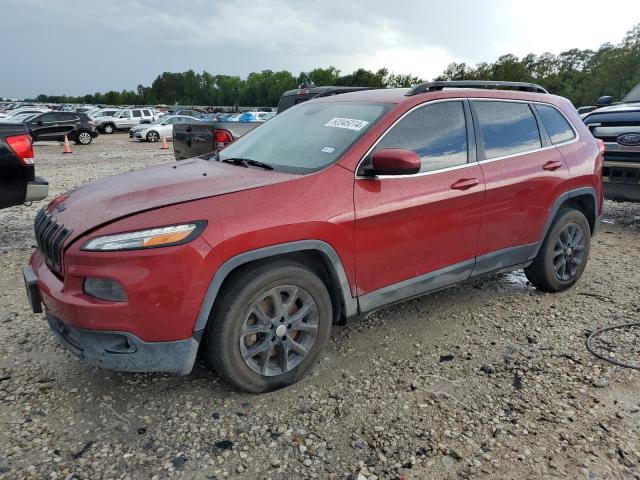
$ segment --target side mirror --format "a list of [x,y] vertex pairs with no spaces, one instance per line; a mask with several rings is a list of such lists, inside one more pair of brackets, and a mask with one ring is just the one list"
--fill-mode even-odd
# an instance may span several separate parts
[[375,175],[410,175],[418,173],[421,168],[421,161],[419,156],[413,151],[402,149],[383,149],[374,153],[372,159],[372,168],[368,173]]
[[613,97],[611,96],[601,96],[597,101],[596,105],[600,108],[603,107],[611,105],[613,102]]

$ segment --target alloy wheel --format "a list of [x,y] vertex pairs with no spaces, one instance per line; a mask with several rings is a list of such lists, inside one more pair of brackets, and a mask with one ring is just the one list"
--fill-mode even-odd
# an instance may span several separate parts
[[307,291],[294,285],[286,285],[273,288],[263,293],[251,306],[241,327],[239,342],[242,359],[251,370],[263,376],[273,376],[285,374],[299,365],[307,356],[315,343],[319,326],[319,316],[317,304]]
[[91,136],[89,133],[85,132],[81,132],[78,136],[78,142],[83,145],[88,145],[90,142],[91,144]]
[[557,239],[554,247],[553,256],[554,271],[556,276],[560,281],[567,282],[573,278],[584,261],[585,257],[584,255],[586,242],[584,232],[581,226],[575,223],[568,223],[561,231]]

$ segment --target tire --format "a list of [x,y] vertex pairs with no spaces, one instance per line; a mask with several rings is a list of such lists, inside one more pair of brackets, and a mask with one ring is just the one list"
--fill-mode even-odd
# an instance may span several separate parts
[[76,138],[76,143],[82,145],[89,145],[92,141],[93,139],[89,131],[84,130],[77,133]]
[[[331,299],[324,283],[319,277],[301,264],[290,261],[278,261],[241,270],[229,280],[213,310],[205,335],[205,348],[210,364],[223,380],[238,390],[256,393],[268,391],[295,383],[314,365],[328,342],[333,317]],[[278,297],[284,310],[275,309]],[[296,312],[302,309],[306,312],[296,317]]]
[[146,140],[150,142],[155,142],[159,141],[160,137],[160,135],[155,131],[149,131],[146,135]]
[[106,134],[110,134],[114,133],[115,129],[114,125],[109,123],[107,124],[105,124],[102,128],[104,133]]
[[548,292],[558,292],[566,290],[574,285],[583,273],[586,266],[590,250],[591,232],[589,224],[583,213],[571,208],[565,208],[558,213],[533,263],[525,269],[525,275],[532,284],[540,290]]

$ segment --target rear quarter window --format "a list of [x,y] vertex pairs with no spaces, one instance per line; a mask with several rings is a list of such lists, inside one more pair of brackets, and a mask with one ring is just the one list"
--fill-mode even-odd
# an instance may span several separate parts
[[543,124],[553,144],[560,144],[574,139],[576,135],[572,127],[566,119],[556,108],[549,106],[536,104],[535,107],[539,114]]
[[542,148],[542,144],[538,124],[529,104],[503,101],[474,101],[473,105],[481,130],[485,155],[485,159],[490,159],[522,153]]

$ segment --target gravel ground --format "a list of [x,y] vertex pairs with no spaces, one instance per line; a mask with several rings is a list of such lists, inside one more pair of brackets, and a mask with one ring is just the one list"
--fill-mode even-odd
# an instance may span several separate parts
[[[585,349],[586,334],[598,327],[638,319],[640,308],[640,205],[606,202],[606,216],[609,220],[593,243],[590,262],[580,283],[568,292],[554,295],[540,293],[527,283],[522,272],[495,276],[380,311],[370,318],[334,328],[327,353],[313,373],[294,386],[264,395],[240,394],[225,387],[200,358],[191,376],[179,377],[157,374],[123,374],[92,368],[67,353],[50,334],[44,318],[28,311],[20,270],[33,248],[32,222],[39,205],[0,210],[0,429],[0,475],[4,478],[242,478],[416,479],[443,478],[529,478],[640,479],[640,376],[638,371],[613,366],[593,357]],[[158,144],[134,144],[123,134],[101,136],[88,147],[74,146],[74,154],[63,156],[61,145],[36,145],[37,172],[50,180],[53,195],[95,178],[172,160],[172,153],[161,151]],[[610,332],[595,344],[602,352],[638,363],[639,331]]]

